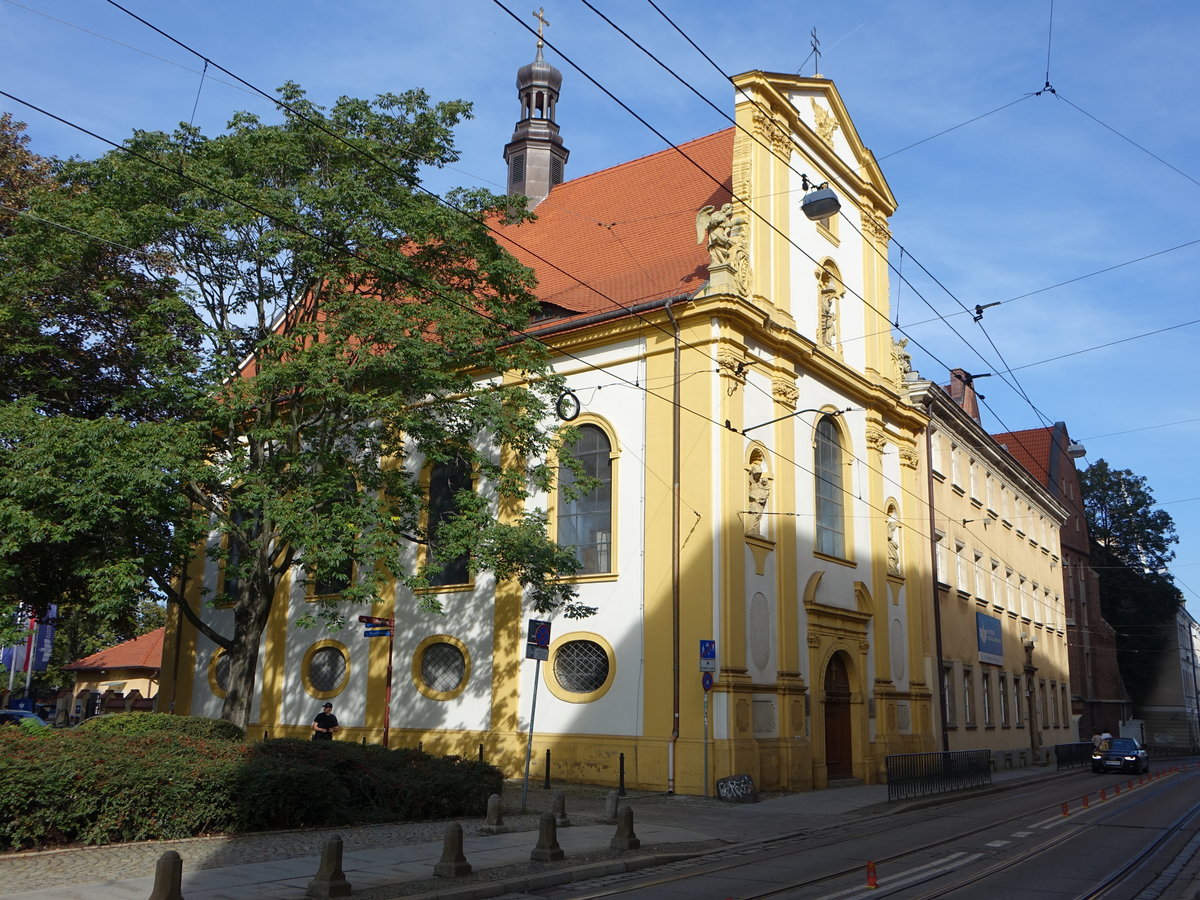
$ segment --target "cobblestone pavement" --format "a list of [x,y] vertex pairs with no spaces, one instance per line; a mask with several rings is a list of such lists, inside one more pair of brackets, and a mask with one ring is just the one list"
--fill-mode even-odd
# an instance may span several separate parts
[[[311,829],[209,837],[24,852],[0,855],[0,895],[27,890],[152,875],[160,854],[171,849],[180,854],[186,871],[319,855],[324,842],[334,835],[341,835],[346,852],[407,844],[440,842],[450,821],[458,821],[467,835],[476,833],[483,825],[482,817],[430,822]],[[525,813],[520,814],[521,783],[508,783],[503,794],[504,824],[509,831],[537,831],[539,814],[552,809],[555,790],[565,791],[567,816],[581,824],[594,824],[603,818],[608,788],[558,784],[553,791],[530,786]],[[622,799],[643,806],[667,801],[665,795],[634,794]],[[674,797],[670,801],[716,806],[717,800]]]

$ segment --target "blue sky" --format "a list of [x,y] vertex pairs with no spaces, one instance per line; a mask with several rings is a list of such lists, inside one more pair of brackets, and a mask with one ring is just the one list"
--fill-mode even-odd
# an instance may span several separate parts
[[[899,201],[892,258],[910,284],[893,277],[893,302],[922,375],[945,382],[948,365],[996,375],[981,381],[984,425],[996,433],[1064,421],[1089,456],[1146,476],[1181,537],[1172,572],[1200,618],[1200,483],[1196,477],[1200,423],[1195,342],[1200,326],[1194,274],[1200,257],[1200,68],[1194,60],[1200,5],[1182,0],[1056,0],[1031,0],[979,3],[926,0],[846,0],[837,4],[659,0],[659,7],[727,74],[751,70],[814,73],[809,34],[815,26],[822,46],[820,73],[833,79]],[[427,182],[435,191],[459,184],[503,189],[502,149],[516,121],[515,69],[533,57],[534,37],[494,0],[340,0],[168,3],[129,0],[124,6],[259,88],[297,80],[317,102],[423,87],[436,99],[470,99],[477,116],[458,131],[462,161]],[[239,108],[271,118],[270,104],[213,69],[201,79],[202,61],[104,0],[0,0],[0,88],[117,142],[135,128],[168,129],[188,118],[213,133]],[[575,177],[664,148],[663,141],[573,68],[566,56],[674,143],[726,128],[726,120],[578,0],[551,0],[548,57],[565,72],[558,119],[571,154],[566,175]],[[720,74],[645,0],[591,1],[706,98],[728,113],[733,92]],[[107,146],[4,97],[0,106],[28,123],[33,149],[47,155],[98,156]],[[999,301],[978,325],[962,309]],[[533,24],[530,5],[504,2],[522,22]]]

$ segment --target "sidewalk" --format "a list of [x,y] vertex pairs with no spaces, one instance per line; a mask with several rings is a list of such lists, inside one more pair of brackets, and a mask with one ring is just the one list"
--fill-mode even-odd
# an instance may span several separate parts
[[[301,900],[318,869],[321,846],[334,834],[344,839],[343,870],[355,896],[375,900],[393,897],[487,897],[518,890],[633,870],[687,855],[798,832],[815,831],[865,816],[890,814],[886,785],[864,785],[767,797],[755,804],[727,804],[714,799],[641,793],[621,800],[634,810],[634,830],[641,843],[640,849],[614,854],[608,849],[616,826],[600,823],[606,789],[572,788],[565,809],[573,825],[557,829],[557,841],[567,857],[559,863],[530,863],[530,854],[538,840],[536,809],[549,808],[553,792],[530,791],[530,814],[505,817],[505,825],[516,830],[497,835],[476,834],[480,820],[464,820],[464,855],[475,873],[465,878],[433,878],[433,868],[441,857],[447,822],[358,827],[147,843],[17,854],[0,858],[0,897],[16,900],[144,900],[151,894],[156,861],[165,850],[175,850],[183,859],[182,894],[188,900]],[[1056,775],[1053,769],[1023,769],[994,773],[992,790]]]

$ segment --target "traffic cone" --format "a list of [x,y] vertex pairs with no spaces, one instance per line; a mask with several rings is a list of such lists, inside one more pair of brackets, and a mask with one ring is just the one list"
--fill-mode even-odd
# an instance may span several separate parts
[[878,888],[875,863],[871,861],[868,861],[867,866],[867,882],[866,887],[869,889],[874,889]]
[[1089,808],[1089,798],[1087,794],[1082,797],[1082,808],[1086,809]]

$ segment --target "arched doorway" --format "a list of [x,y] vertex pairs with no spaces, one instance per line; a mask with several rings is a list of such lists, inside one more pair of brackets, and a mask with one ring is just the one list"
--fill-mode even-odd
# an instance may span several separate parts
[[825,753],[828,779],[853,778],[853,754],[851,716],[851,691],[849,675],[842,654],[835,654],[827,665],[824,682]]

